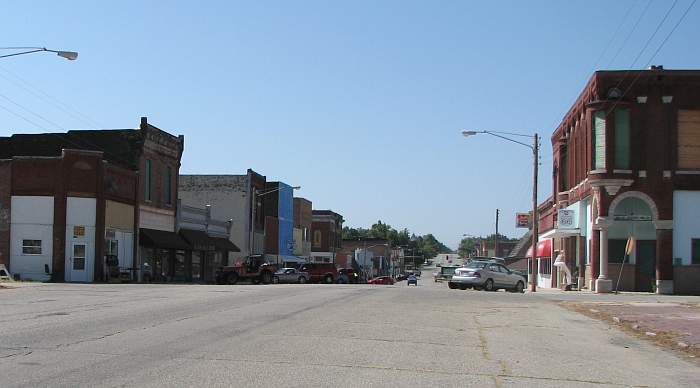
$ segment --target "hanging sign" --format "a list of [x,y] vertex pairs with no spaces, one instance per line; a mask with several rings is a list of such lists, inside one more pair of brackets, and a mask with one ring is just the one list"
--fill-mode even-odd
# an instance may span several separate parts
[[516,228],[528,228],[529,226],[529,222],[530,216],[529,218],[529,213],[516,213]]

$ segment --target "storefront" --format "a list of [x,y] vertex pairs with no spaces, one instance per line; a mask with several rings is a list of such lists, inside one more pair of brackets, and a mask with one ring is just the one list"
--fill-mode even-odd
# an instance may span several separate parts
[[186,252],[185,261],[185,278],[187,282],[204,283],[213,283],[215,280],[215,273],[216,269],[224,265],[229,252],[240,252],[237,246],[227,239],[218,237],[212,237],[205,232],[200,230],[181,229],[179,233],[192,248]]
[[184,281],[187,279],[186,260],[186,252],[191,250],[191,246],[177,233],[152,229],[140,228],[140,250],[141,252],[143,280],[147,282],[153,281],[158,282],[167,282]]

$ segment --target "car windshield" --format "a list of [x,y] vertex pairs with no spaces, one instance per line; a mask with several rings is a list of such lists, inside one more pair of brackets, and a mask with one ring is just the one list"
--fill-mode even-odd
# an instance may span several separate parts
[[466,265],[465,268],[476,269],[481,269],[485,267],[487,263],[483,262],[471,262]]

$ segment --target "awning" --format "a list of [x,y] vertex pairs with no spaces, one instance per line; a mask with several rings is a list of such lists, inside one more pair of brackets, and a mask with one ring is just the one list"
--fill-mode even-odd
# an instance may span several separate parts
[[577,228],[575,229],[552,229],[540,235],[540,239],[549,238],[562,238],[567,237],[580,236],[581,230]]
[[140,245],[148,246],[156,248],[175,249],[187,250],[192,248],[179,234],[173,232],[150,229],[144,228],[140,228],[139,232]]
[[[537,257],[552,257],[552,246],[551,239],[544,239],[546,240],[538,241],[537,247]],[[532,255],[532,247],[531,245],[527,252],[526,257],[531,259]]]
[[180,229],[179,234],[191,245],[191,249],[197,251],[215,251],[216,247],[214,242],[211,237],[208,236],[206,232],[197,230]]
[[223,250],[233,252],[240,252],[240,249],[233,243],[228,239],[224,238],[216,237],[210,237],[214,242],[215,246],[217,250]]

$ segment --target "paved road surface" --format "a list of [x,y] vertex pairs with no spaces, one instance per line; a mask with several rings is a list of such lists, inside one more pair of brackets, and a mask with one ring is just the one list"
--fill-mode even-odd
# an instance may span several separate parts
[[199,285],[94,285],[56,284],[0,291],[0,387],[27,386],[273,386],[308,387],[312,386],[547,387],[640,386],[671,387],[700,387],[700,368],[668,352],[621,333],[607,325],[563,309],[547,297],[539,295],[448,290],[444,284],[434,284],[426,278],[419,287],[350,285],[203,286]]

